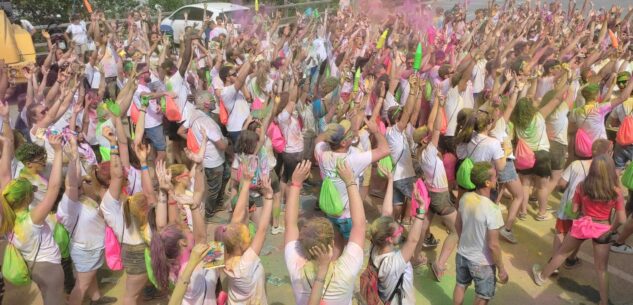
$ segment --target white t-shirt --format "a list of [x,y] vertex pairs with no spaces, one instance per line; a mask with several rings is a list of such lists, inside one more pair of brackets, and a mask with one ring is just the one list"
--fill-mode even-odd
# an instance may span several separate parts
[[410,262],[405,262],[400,251],[399,250],[380,255],[374,255],[373,260],[374,264],[378,269],[378,288],[380,296],[384,300],[388,300],[395,290],[400,277],[400,276],[404,274],[401,290],[402,300],[401,303],[397,293],[389,303],[393,305],[415,305],[415,294],[413,282],[413,269]]
[[501,145],[501,143],[495,138],[480,134],[476,134],[467,144],[461,143],[456,147],[456,152],[458,159],[462,160],[468,157],[474,162],[492,162],[506,157]]
[[252,304],[267,305],[267,300],[265,286],[265,272],[258,255],[249,247],[243,254],[235,265],[232,270],[224,269],[228,279],[228,304],[236,305],[241,304],[245,305]]
[[[54,217],[47,217],[43,224],[37,225],[32,222],[31,216],[28,211],[21,211],[16,214],[15,224],[13,230],[8,239],[20,252],[25,260],[31,262],[48,262],[56,264],[60,264],[61,260],[61,255],[58,247],[53,238],[53,229],[55,225]],[[30,263],[28,267],[30,268]]]
[[550,141],[554,141],[564,145],[568,145],[568,128],[569,122],[568,117],[569,111],[569,107],[566,103],[562,103],[546,118],[548,137]]
[[413,162],[411,156],[411,148],[410,150],[412,140],[410,140],[413,127],[408,123],[405,131],[399,131],[397,124],[396,125],[388,127],[386,133],[386,137],[390,150],[392,160],[395,164],[395,170],[393,176],[395,181],[415,176],[415,172],[413,166]]
[[232,132],[237,132],[242,130],[244,123],[248,117],[250,113],[250,109],[248,104],[241,90],[237,90],[233,84],[222,89],[221,95],[228,114],[227,131]]
[[[137,228],[137,225],[132,216],[132,225],[128,227],[125,226],[125,221],[123,213],[123,206],[121,202],[113,198],[109,191],[106,191],[101,202],[100,208],[107,225],[111,227],[117,237],[118,240],[127,245],[138,245],[146,243]],[[151,233],[149,230],[149,226],[146,226],[146,232],[143,232],[147,238],[147,240],[150,240]]]
[[568,219],[564,211],[567,206],[572,204],[572,200],[576,190],[577,185],[586,179],[590,167],[593,160],[575,160],[564,170],[562,174],[561,179],[567,181],[567,186],[561,198],[560,204],[559,208],[557,212],[557,218],[563,220]]
[[95,250],[104,248],[105,229],[105,222],[102,215],[99,211],[97,202],[87,197],[80,198],[84,203],[70,200],[66,194],[64,194],[59,204],[57,211],[57,217],[59,222],[64,225],[69,234],[72,238],[72,247],[83,250]]
[[421,167],[424,174],[424,180],[428,186],[434,189],[443,189],[448,188],[448,182],[447,177],[442,158],[438,155],[439,153],[438,149],[433,143],[429,143],[425,149],[421,152],[419,162]]
[[552,76],[546,76],[539,79],[537,84],[536,97],[537,99],[541,99],[547,92],[554,89],[554,77]]
[[174,93],[178,96],[175,99],[177,105],[182,114],[187,103],[187,96],[190,91],[188,87],[187,83],[183,78],[181,74],[177,71],[167,80],[166,84],[166,88],[171,88],[171,90],[167,90]]
[[75,43],[77,45],[83,45],[87,43],[88,42],[88,38],[87,33],[86,24],[84,21],[80,21],[79,24],[69,24],[67,30],[66,28],[66,33],[71,33],[72,35],[72,39]]
[[485,59],[480,59],[475,65],[473,68],[472,75],[473,89],[473,93],[479,93],[483,91],[485,87],[486,72],[486,68],[487,60]]
[[194,109],[183,123],[183,127],[189,129],[193,127],[193,133],[197,140],[198,144],[200,144],[203,138],[202,133],[205,133],[208,139],[203,162],[203,166],[206,168],[214,168],[222,165],[225,160],[224,152],[218,149],[213,142],[216,142],[224,139],[220,128],[214,120],[198,109]]
[[525,141],[528,147],[534,152],[539,151],[549,151],[550,147],[549,140],[546,133],[546,124],[544,119],[540,112],[537,112],[531,122],[529,127],[525,130],[521,130],[515,127],[516,135]]
[[199,265],[194,270],[191,276],[190,283],[188,286],[182,301],[182,305],[216,305],[216,296],[215,292],[219,276],[217,269],[209,269],[203,268]]
[[302,134],[301,127],[299,121],[299,116],[295,110],[292,115],[284,109],[277,117],[278,123],[279,121],[279,126],[283,134],[286,141],[285,151],[283,152],[290,153],[298,153],[303,151],[304,147],[304,140]]
[[447,129],[445,135],[448,136],[454,136],[457,125],[457,118],[458,114],[464,107],[464,100],[462,96],[458,91],[457,87],[453,87],[447,91],[446,102],[444,107],[447,119]]
[[460,201],[459,210],[462,223],[462,232],[459,241],[457,252],[466,259],[473,263],[481,265],[492,265],[494,264],[487,242],[487,230],[495,230],[501,228],[504,224],[501,212],[498,206],[489,199],[474,192],[468,192],[463,195]]
[[342,202],[345,208],[340,218],[341,219],[350,218],[349,199],[346,186],[342,179],[338,176],[336,167],[338,159],[342,159],[347,162],[353,172],[357,185],[360,177],[367,167],[371,165],[372,157],[372,151],[367,151],[363,152],[351,146],[347,153],[341,153],[333,152],[327,143],[323,142],[320,142],[315,145],[315,158],[319,165],[321,176],[322,178],[329,177],[341,197]]
[[[341,255],[333,264],[324,281],[324,293],[322,297],[322,304],[329,305],[351,305],[355,282],[361,269],[363,264],[364,254],[363,249],[358,245],[352,242],[348,242]],[[307,261],[305,257],[301,255],[300,244],[295,240],[287,243],[284,250],[284,256],[295,298],[295,304],[302,305],[307,304],[311,293],[311,286],[315,279],[315,273],[313,263]]]
[[[613,109],[611,103],[601,103],[603,104],[586,105],[581,108],[574,109],[572,117],[578,127],[583,129],[587,134],[592,142],[598,139],[607,139],[606,130],[604,122],[604,117]],[[586,111],[589,114],[585,114]]]
[[[150,98],[145,117],[145,129],[156,127],[162,125],[163,119],[162,109],[160,104],[157,99],[151,99]],[[142,105],[141,100],[141,94],[147,93],[151,93],[150,88],[143,84],[139,83],[137,88],[133,96],[133,101],[137,108],[137,109],[141,109]]]

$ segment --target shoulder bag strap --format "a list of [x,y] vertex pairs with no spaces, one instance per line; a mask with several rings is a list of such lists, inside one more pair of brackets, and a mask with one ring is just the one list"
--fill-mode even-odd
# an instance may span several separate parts
[[472,151],[468,154],[466,158],[463,159],[466,159],[468,158],[473,155],[476,150],[476,148],[486,139],[483,139],[479,141],[475,146]]
[[394,290],[391,294],[387,301],[387,302],[391,302],[397,294],[399,297],[400,302],[402,299],[402,294],[401,290],[403,283],[404,273],[407,271],[405,269],[405,272],[403,272],[399,278],[399,279]]
[[70,242],[71,242],[74,235],[75,230],[78,224],[78,221],[80,217],[81,212],[79,210],[78,216],[77,214],[76,220],[70,235],[69,238],[69,243],[68,243],[66,248],[69,249],[70,247]]

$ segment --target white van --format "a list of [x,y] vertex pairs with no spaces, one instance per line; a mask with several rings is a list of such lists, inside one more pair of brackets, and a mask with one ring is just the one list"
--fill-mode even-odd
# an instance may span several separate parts
[[[204,23],[204,3],[198,3],[181,7],[173,12],[171,15],[163,19],[160,27],[162,32],[171,32],[175,43],[179,43],[180,36],[183,32],[186,26],[192,26],[198,29],[201,29]],[[207,15],[213,20],[222,15],[229,19],[236,20],[235,15],[248,12],[250,9],[247,7],[230,3],[208,2],[206,6]],[[188,14],[188,20],[187,25],[185,25],[185,13]]]

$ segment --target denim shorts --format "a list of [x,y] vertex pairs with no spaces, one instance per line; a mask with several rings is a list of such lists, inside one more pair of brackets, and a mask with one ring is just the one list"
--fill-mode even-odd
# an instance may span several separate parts
[[502,171],[497,174],[499,174],[498,178],[498,182],[501,183],[505,183],[513,181],[518,179],[519,178],[514,164],[514,160],[512,159],[507,159],[506,161],[506,165]]
[[94,271],[98,269],[103,265],[104,261],[104,249],[85,250],[70,246],[70,253],[74,267],[77,272],[87,272]]
[[333,225],[341,234],[345,240],[349,239],[352,227],[352,223],[351,218],[335,218],[327,216],[328,219]]
[[628,161],[633,161],[633,145],[628,145],[623,147],[616,143],[615,145],[613,157],[615,166],[618,169],[624,169]]
[[150,142],[152,146],[157,151],[166,151],[166,142],[165,137],[164,130],[162,125],[161,125],[154,127],[145,129],[145,136]]
[[410,199],[413,191],[413,185],[416,180],[415,176],[407,178],[398,180],[393,182],[393,205],[400,205],[404,204],[404,199]]
[[457,253],[456,256],[456,284],[467,288],[474,280],[475,286],[475,293],[479,298],[488,300],[492,299],[495,293],[496,281],[496,267],[493,265],[479,265],[472,262]]

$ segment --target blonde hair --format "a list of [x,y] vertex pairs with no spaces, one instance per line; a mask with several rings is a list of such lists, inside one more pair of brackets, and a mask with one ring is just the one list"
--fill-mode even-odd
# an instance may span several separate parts
[[222,235],[225,248],[225,253],[233,254],[237,249],[246,248],[242,246],[246,246],[250,245],[251,240],[250,233],[248,226],[242,223],[233,223],[225,226],[224,231]]
[[147,224],[149,206],[145,196],[143,193],[137,193],[128,197],[124,202],[124,216],[126,228],[132,225],[133,219],[139,227],[139,229]]
[[14,210],[29,204],[33,197],[33,187],[30,181],[25,178],[20,177],[12,180],[6,185],[2,192],[1,200],[2,204],[2,219],[0,223],[0,234],[5,234],[13,230],[15,223],[16,215]]
[[312,249],[314,246],[321,245],[327,246],[333,244],[334,234],[334,230],[330,221],[323,217],[317,217],[309,220],[301,227],[299,234],[299,243],[302,249],[303,254],[309,261],[314,259],[308,250]]
[[169,170],[172,176],[171,183],[175,185],[177,183],[176,178],[183,173],[188,170],[185,164],[173,164],[169,166]]

